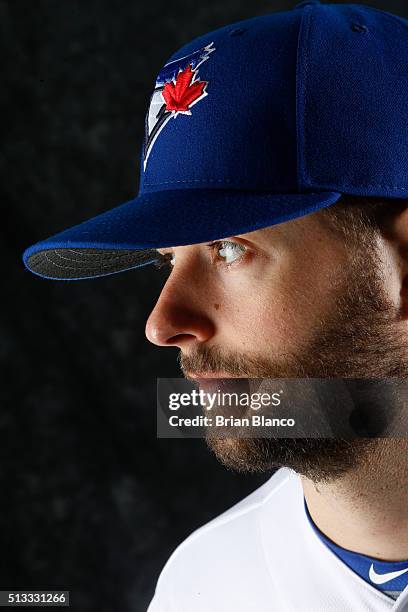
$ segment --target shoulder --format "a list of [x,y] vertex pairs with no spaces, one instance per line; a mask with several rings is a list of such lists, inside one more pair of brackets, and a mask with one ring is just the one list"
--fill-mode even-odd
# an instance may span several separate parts
[[[201,609],[195,601],[206,601],[207,592],[211,583],[211,594],[226,590],[228,581],[233,580],[235,584],[242,578],[248,585],[248,568],[255,563],[259,567],[263,559],[262,544],[259,537],[259,528],[258,515],[268,505],[268,515],[272,511],[270,519],[274,521],[273,512],[281,518],[284,513],[283,509],[287,501],[287,486],[296,475],[287,469],[283,468],[276,472],[262,485],[246,497],[227,510],[193,532],[175,549],[160,574],[156,589],[156,593],[148,612],[167,612],[184,610],[180,602],[184,600],[190,605],[194,602],[195,610]],[[166,602],[165,608],[158,602]]]

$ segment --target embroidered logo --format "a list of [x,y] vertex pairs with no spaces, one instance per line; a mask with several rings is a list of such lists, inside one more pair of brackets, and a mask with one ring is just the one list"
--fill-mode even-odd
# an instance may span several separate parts
[[369,570],[369,577],[371,581],[375,584],[380,585],[390,581],[401,576],[407,572],[408,572],[408,568],[396,571],[380,574],[375,571],[373,563],[372,563]]
[[157,77],[154,91],[151,97],[150,103],[145,122],[144,165],[145,170],[149,155],[158,135],[171,118],[175,119],[179,115],[191,115],[191,107],[204,98],[207,94],[208,81],[200,80],[198,70],[202,63],[208,59],[215,48],[212,42],[203,48],[186,56],[167,63]]

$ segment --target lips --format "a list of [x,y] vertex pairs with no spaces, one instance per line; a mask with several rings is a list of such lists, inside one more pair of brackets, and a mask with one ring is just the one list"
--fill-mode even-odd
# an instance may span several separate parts
[[222,372],[213,373],[197,372],[199,373],[189,374],[191,373],[186,373],[186,377],[192,379],[203,380],[212,379],[217,378],[215,379],[234,378]]

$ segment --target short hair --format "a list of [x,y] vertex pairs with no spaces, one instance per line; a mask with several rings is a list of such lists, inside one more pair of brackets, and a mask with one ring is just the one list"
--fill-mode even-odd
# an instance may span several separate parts
[[357,196],[345,194],[334,204],[319,210],[319,215],[324,224],[342,236],[346,242],[352,242],[358,244],[367,239],[372,239],[376,236],[386,233],[390,223],[402,210],[408,206],[408,199],[361,196]]

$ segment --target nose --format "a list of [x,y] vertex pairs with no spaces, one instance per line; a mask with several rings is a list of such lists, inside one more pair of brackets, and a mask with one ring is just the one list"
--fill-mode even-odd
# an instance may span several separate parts
[[[198,306],[197,297],[192,301],[192,295],[180,290],[175,287],[175,283],[169,279],[164,287],[158,300],[146,323],[145,334],[149,341],[159,346],[176,346],[184,350],[197,343],[207,342],[215,335],[215,324],[205,310],[205,305],[209,302],[202,299],[203,307]],[[190,285],[189,291],[193,290]]]

